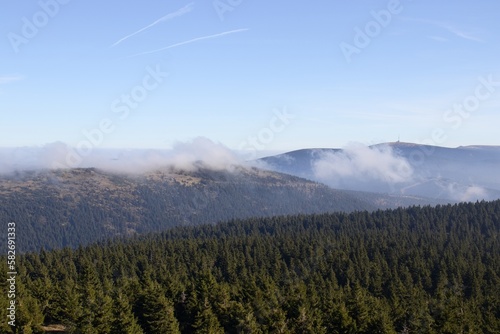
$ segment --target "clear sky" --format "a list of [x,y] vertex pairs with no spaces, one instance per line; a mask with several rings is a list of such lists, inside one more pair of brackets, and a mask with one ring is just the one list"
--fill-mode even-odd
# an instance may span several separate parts
[[0,15],[0,146],[35,146],[60,141],[75,147],[85,139],[102,148],[168,148],[178,141],[188,141],[201,135],[233,149],[289,150],[310,147],[341,147],[352,141],[370,144],[387,141],[425,142],[452,147],[462,145],[500,145],[499,127],[500,121],[500,4],[497,0],[461,1],[404,0],[398,1],[294,1],[274,0],[160,1],[72,0],[10,1],[2,1]]

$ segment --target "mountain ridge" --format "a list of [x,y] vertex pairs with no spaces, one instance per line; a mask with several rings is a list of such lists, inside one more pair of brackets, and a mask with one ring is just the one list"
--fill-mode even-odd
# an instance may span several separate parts
[[[344,149],[334,148],[317,148],[296,150],[262,158],[258,160],[267,169],[285,173],[324,183],[339,189],[411,195],[455,201],[466,200],[492,200],[500,198],[500,146],[472,145],[453,148],[402,142],[390,142],[366,146],[358,144],[348,146]],[[419,187],[409,187],[416,184]]]

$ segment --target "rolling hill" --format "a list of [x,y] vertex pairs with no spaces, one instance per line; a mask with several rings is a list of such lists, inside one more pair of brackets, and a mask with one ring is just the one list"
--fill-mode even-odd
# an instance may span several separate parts
[[321,184],[289,175],[252,168],[238,167],[231,171],[217,171],[200,168],[196,171],[188,172],[169,168],[136,175],[114,173],[92,168],[87,168],[16,173],[0,177],[0,222],[13,221],[17,222],[18,251],[22,252],[46,248],[73,247],[112,237],[126,236],[164,230],[170,227],[211,223],[237,218],[259,217],[291,214],[342,211],[346,212],[422,204],[437,204],[433,201],[409,196],[398,196],[340,191]]
[[500,198],[500,146],[469,146],[453,148],[398,142],[370,146],[352,145],[344,149],[321,148],[317,149],[304,149],[259,159],[267,169],[289,174],[324,183],[339,189],[417,196],[447,200],[451,202],[458,201],[491,200]]

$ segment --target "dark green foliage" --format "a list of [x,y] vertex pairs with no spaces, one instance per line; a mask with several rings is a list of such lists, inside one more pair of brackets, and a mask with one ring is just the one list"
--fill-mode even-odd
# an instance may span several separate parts
[[28,329],[36,332],[42,324],[65,324],[71,333],[280,333],[500,333],[500,201],[441,206],[343,214],[304,215],[235,221],[222,224],[177,228],[158,234],[137,237],[123,241],[109,241],[74,250],[66,249],[19,256],[19,320]]
[[112,333],[121,334],[139,334],[143,333],[132,310],[132,306],[129,301],[127,296],[122,293],[122,292],[118,290],[113,293],[114,306],[113,307],[113,312]]
[[220,325],[218,320],[216,316],[212,310],[210,305],[206,299],[201,309],[196,316],[195,321],[193,325],[194,333],[199,334],[224,334],[224,330]]
[[163,289],[159,285],[158,283],[148,283],[141,296],[137,309],[139,314],[140,322],[146,333],[154,333],[175,334],[180,333],[178,321],[175,317],[173,304],[165,297]]

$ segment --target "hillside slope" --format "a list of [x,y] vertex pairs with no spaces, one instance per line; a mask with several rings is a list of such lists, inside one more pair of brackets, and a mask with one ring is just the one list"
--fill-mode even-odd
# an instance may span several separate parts
[[324,183],[339,189],[385,193],[443,199],[451,202],[458,201],[492,200],[500,198],[500,146],[471,146],[452,148],[397,142],[374,145],[369,147],[358,145],[351,146],[344,149],[334,149],[324,148],[299,150],[260,159],[267,169],[289,174]]
[[435,204],[430,201],[411,197],[400,197],[362,193],[358,194],[331,189],[327,186],[288,175],[256,169],[237,168],[232,171],[216,171],[203,169],[193,172],[165,169],[138,175],[115,174],[92,168],[20,173],[0,178],[0,222],[16,221],[18,228],[18,251],[36,250],[41,247],[50,248],[68,246],[72,247],[111,237],[146,233],[180,225],[195,225],[203,223],[213,223],[234,218],[260,217],[288,214],[342,211],[369,210],[417,204]]
[[173,226],[216,222],[233,218],[333,211],[371,210],[376,208],[376,203],[358,199],[354,195],[331,189],[323,185],[286,175],[254,169],[240,169],[232,172],[205,170],[201,169],[196,172],[186,172],[167,169],[134,176],[110,173],[91,168],[81,169],[18,173],[0,178],[0,222],[16,221],[17,225],[18,251],[36,250],[42,247],[49,248],[79,245],[110,237],[163,230]]

